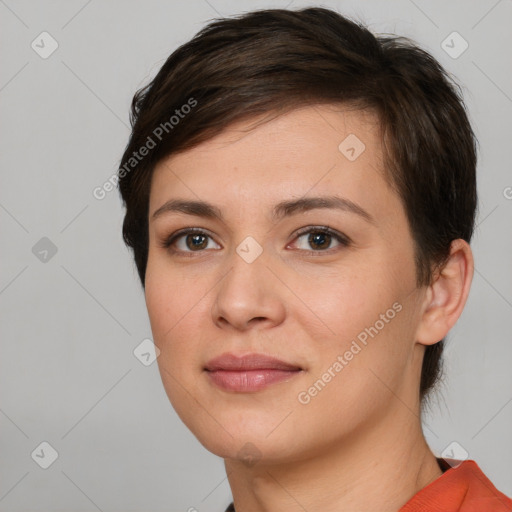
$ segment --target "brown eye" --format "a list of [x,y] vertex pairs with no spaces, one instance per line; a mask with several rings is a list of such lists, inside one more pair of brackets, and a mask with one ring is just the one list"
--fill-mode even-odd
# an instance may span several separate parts
[[[335,231],[328,227],[319,227],[313,228],[309,227],[301,230],[298,233],[296,245],[299,249],[307,251],[311,253],[319,253],[326,252],[331,249],[336,249],[342,247],[350,246],[350,239],[342,234]],[[332,241],[337,242],[337,246],[332,247]],[[304,241],[300,243],[300,239],[304,239]],[[307,234],[307,239],[305,238]]]
[[199,234],[188,234],[185,238],[185,242],[187,247],[192,250],[200,249],[204,249],[208,245],[208,241],[206,236]]
[[312,248],[325,249],[329,248],[330,243],[332,239],[331,235],[323,232],[311,232],[308,237],[308,242]]
[[[211,236],[202,230],[191,228],[175,232],[162,242],[161,246],[177,253],[186,253],[201,252],[208,248],[209,242],[213,240]],[[215,248],[220,248],[217,243]]]

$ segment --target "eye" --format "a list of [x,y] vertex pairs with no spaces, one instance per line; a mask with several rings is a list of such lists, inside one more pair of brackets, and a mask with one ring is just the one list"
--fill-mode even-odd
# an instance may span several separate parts
[[338,246],[348,247],[351,242],[349,238],[327,226],[305,227],[297,232],[297,240],[303,239],[298,248],[313,253],[326,252],[334,247],[331,246],[333,240],[337,242]]
[[[351,244],[351,240],[346,236],[326,226],[309,226],[299,230],[296,234],[296,240],[304,239],[299,245],[298,249],[305,251],[311,254],[315,253],[319,254],[336,250],[340,247],[347,247]],[[185,228],[172,234],[160,243],[161,247],[165,248],[175,253],[183,253],[190,255],[195,252],[202,252],[206,249],[211,249],[209,240],[213,240],[212,236],[202,229],[198,228]],[[337,242],[338,246],[332,247],[332,241]],[[214,242],[215,246],[213,249],[217,249],[222,248]]]
[[[187,228],[172,234],[161,243],[162,247],[173,250],[173,252],[200,252],[205,249],[209,248],[209,238],[211,241],[211,236],[203,230],[196,228]],[[216,244],[218,249],[221,247]]]

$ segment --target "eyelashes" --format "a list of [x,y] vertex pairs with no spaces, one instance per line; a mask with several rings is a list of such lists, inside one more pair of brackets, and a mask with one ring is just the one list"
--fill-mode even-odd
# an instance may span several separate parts
[[[350,246],[352,242],[349,237],[327,226],[308,226],[299,230],[295,233],[292,242],[301,239],[305,235],[309,235],[304,243],[309,247],[316,244],[321,246],[320,249],[303,249],[305,248],[293,249],[316,256],[327,254],[331,254],[336,251]],[[196,253],[202,253],[207,249],[211,249],[209,239],[213,241],[213,236],[206,230],[199,228],[194,228],[190,227],[179,230],[160,241],[159,245],[174,254],[178,254],[186,256],[192,256]],[[176,248],[176,244],[184,240],[185,246],[181,248]],[[339,246],[331,247],[333,241],[337,242]],[[329,245],[327,249],[323,246]],[[218,246],[216,242],[213,243]]]

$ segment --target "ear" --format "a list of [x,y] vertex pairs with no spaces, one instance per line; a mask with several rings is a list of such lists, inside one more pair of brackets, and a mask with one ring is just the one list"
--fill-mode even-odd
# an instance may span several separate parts
[[468,297],[474,271],[474,264],[472,252],[468,243],[460,238],[452,241],[448,260],[442,268],[434,275],[434,282],[428,286],[425,296],[421,318],[416,334],[416,342],[426,345],[432,345],[442,340],[460,317]]

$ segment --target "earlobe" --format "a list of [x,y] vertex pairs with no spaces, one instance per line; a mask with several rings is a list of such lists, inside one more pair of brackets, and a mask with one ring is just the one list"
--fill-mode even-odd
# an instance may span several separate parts
[[417,342],[426,345],[432,345],[443,339],[459,318],[466,303],[472,281],[474,269],[473,255],[469,244],[462,239],[452,240],[449,258],[445,264],[436,274],[433,282],[427,289],[420,323],[418,327],[416,338]]

